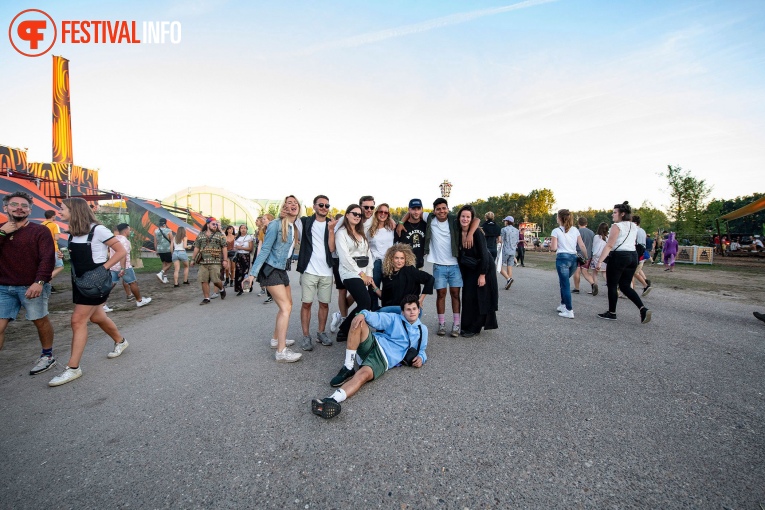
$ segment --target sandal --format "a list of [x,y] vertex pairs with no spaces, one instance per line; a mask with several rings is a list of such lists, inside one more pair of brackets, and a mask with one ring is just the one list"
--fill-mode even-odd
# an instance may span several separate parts
[[311,406],[312,413],[325,419],[330,419],[341,413],[341,405],[329,396],[321,400],[317,399],[313,399]]

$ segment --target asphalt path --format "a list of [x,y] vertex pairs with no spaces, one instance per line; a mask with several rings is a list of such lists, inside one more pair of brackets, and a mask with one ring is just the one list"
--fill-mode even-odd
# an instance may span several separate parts
[[[575,295],[575,320],[558,318],[555,308],[560,300],[555,272],[519,267],[511,291],[500,290],[500,328],[471,339],[435,337],[435,298],[426,298],[424,323],[431,329],[427,363],[422,369],[395,368],[344,403],[340,416],[326,421],[310,413],[310,399],[332,394],[328,382],[341,366],[345,345],[317,346],[296,364],[276,364],[269,346],[276,309],[252,293],[203,306],[189,302],[121,330],[131,345],[119,359],[106,359],[112,342],[94,325],[82,362],[83,378],[53,389],[46,385],[66,362],[66,340],[56,341],[60,367],[35,377],[27,375],[32,362],[10,366],[1,356],[0,508],[268,508],[291,509],[368,508],[761,508],[765,501],[765,325],[751,318],[752,305],[657,287],[646,301],[654,313],[651,324],[641,325],[634,305],[620,299],[617,322],[600,321],[595,314],[606,310],[606,296]],[[294,308],[288,337],[300,340],[299,287],[292,272]]]

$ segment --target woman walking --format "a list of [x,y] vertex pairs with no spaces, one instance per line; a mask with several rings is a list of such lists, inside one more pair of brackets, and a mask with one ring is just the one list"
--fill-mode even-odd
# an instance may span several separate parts
[[[93,212],[86,201],[81,198],[63,199],[61,216],[69,225],[70,238],[68,247],[73,276],[80,277],[85,273],[102,266],[107,270],[127,255],[127,251],[106,227],[98,223]],[[128,346],[128,342],[124,339],[116,326],[103,309],[103,305],[109,295],[99,298],[88,298],[81,294],[73,281],[72,290],[75,307],[71,318],[72,336],[71,354],[65,371],[51,380],[49,386],[60,386],[81,377],[82,373],[80,362],[88,337],[88,322],[92,322],[99,326],[114,342],[113,350],[107,354],[107,358],[117,358]],[[110,247],[113,251],[113,255],[108,257]]]
[[247,226],[243,223],[239,228],[238,234],[233,244],[235,252],[235,257],[234,261],[236,265],[235,274],[235,290],[240,297],[244,292],[242,282],[247,275],[250,268],[250,255],[253,245],[253,236],[249,235]]
[[345,341],[352,321],[356,314],[364,310],[371,310],[371,299],[368,289],[370,285],[375,293],[378,289],[374,284],[372,276],[374,267],[371,263],[371,253],[367,239],[364,232],[362,208],[357,204],[350,204],[347,209],[342,224],[337,230],[335,240],[339,263],[338,269],[343,285],[354,299],[356,305],[353,311],[349,313],[340,326],[336,337],[337,341]]
[[482,329],[494,329],[498,328],[496,313],[498,309],[498,290],[495,261],[488,249],[482,229],[476,229],[472,237],[472,246],[466,250],[464,246],[473,220],[476,216],[475,209],[469,205],[465,205],[459,210],[458,217],[461,233],[461,240],[459,244],[458,261],[463,283],[462,291],[461,328],[460,336],[467,338],[480,334]]
[[224,235],[225,233],[227,251],[228,265],[224,270],[225,272],[225,278],[224,287],[233,286],[235,277],[234,266],[234,260],[236,257],[236,252],[234,247],[234,243],[236,238],[236,228],[232,225],[230,225],[225,228]]
[[[383,272],[382,267],[383,260],[388,249],[393,246],[394,238],[395,223],[390,217],[389,206],[386,202],[378,205],[375,211],[369,233],[369,241],[370,249],[373,261],[373,277],[374,285],[379,288],[382,283]],[[373,292],[371,295],[372,300],[371,305],[371,310],[377,310],[379,307],[377,294]]]
[[179,275],[181,263],[183,265],[183,284],[188,285],[189,261],[186,249],[188,242],[187,235],[185,227],[179,227],[175,235],[172,240],[172,259],[174,266],[174,287],[179,287]]
[[300,205],[295,195],[289,195],[285,199],[280,210],[280,220],[271,222],[267,229],[261,249],[243,286],[250,287],[256,278],[263,287],[267,288],[278,308],[273,338],[270,342],[271,347],[276,349],[275,358],[277,362],[295,362],[301,359],[302,354],[291,351],[288,346],[294,344],[294,340],[290,340],[286,338],[292,306],[292,297],[289,277],[286,271],[287,263],[292,254],[298,237],[295,224],[300,210]]
[[573,217],[569,209],[560,209],[557,214],[558,227],[551,234],[551,251],[556,251],[556,269],[559,280],[561,302],[557,310],[560,317],[573,319],[574,315],[571,296],[570,279],[577,270],[577,244],[586,260],[588,256],[587,251],[578,229],[573,226]]
[[638,307],[642,323],[648,323],[651,319],[651,311],[646,308],[638,295],[631,286],[632,279],[637,268],[638,260],[635,244],[637,231],[632,221],[631,208],[626,200],[623,204],[615,204],[612,215],[613,222],[608,235],[608,241],[601,254],[597,267],[599,271],[603,265],[607,261],[606,273],[609,307],[608,311],[597,315],[601,318],[607,320],[616,320],[616,310],[618,299],[618,293],[617,288]]
[[594,270],[593,277],[595,282],[593,288],[593,295],[597,295],[598,287],[598,274],[602,272],[605,273],[606,267],[605,263],[601,264],[601,269],[597,269],[599,263],[601,259],[602,250],[605,248],[608,237],[608,226],[605,222],[601,222],[598,227],[594,238],[593,239],[593,250],[590,268]]
[[675,237],[675,232],[670,232],[668,237],[664,244],[663,249],[663,257],[664,265],[666,266],[665,271],[674,272],[675,261],[678,251],[678,243]]

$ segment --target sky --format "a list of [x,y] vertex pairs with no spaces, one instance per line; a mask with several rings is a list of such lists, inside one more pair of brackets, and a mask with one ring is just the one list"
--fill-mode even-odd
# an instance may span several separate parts
[[[520,1],[228,1],[224,0],[2,2],[0,64],[4,78],[0,87],[0,144],[28,149],[29,162],[51,161],[51,75],[53,54],[70,59],[74,164],[100,169],[99,187],[148,198],[163,198],[189,187],[207,185],[225,188],[246,197],[279,199],[291,193],[308,202],[319,193],[341,210],[368,193],[396,208],[415,196],[428,204],[439,196],[439,184],[446,178],[452,183],[451,206],[497,195],[549,188],[556,194],[556,208],[606,209],[623,200],[663,208],[670,202],[662,172],[668,164],[681,166],[713,187],[714,198],[731,198],[765,191],[765,1],[540,0]],[[183,31],[180,44],[92,45],[56,43],[51,52],[36,58],[22,56],[11,47],[6,28],[21,10],[39,8],[56,20],[180,21]]]

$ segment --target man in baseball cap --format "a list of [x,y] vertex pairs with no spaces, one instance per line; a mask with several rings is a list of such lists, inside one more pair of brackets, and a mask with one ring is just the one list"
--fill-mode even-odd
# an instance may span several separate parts
[[416,266],[419,270],[424,264],[424,244],[425,234],[427,230],[427,224],[423,216],[423,206],[422,201],[418,198],[414,198],[409,201],[408,218],[406,221],[402,221],[396,230],[395,238],[395,242],[401,242],[410,245],[416,257]]

